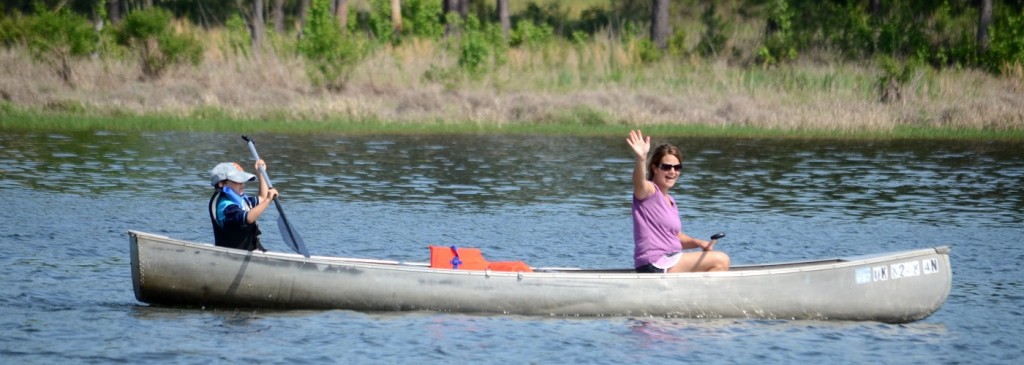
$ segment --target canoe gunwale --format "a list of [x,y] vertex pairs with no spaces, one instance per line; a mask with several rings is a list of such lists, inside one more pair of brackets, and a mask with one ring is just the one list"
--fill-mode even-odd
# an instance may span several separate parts
[[843,258],[822,259],[735,266],[728,271],[722,272],[678,273],[653,274],[649,273],[639,273],[627,268],[597,269],[563,268],[533,268],[535,272],[504,272],[484,270],[454,270],[429,268],[429,263],[311,255],[308,259],[301,255],[294,253],[269,251],[265,252],[254,251],[244,252],[234,249],[183,241],[165,236],[136,231],[129,231],[129,236],[144,236],[163,240],[186,247],[194,247],[234,254],[239,254],[270,259],[278,259],[320,265],[344,265],[356,268],[393,269],[403,271],[430,272],[443,272],[464,275],[473,275],[538,277],[557,276],[573,277],[577,276],[619,278],[647,278],[728,277],[745,277],[755,275],[772,275],[801,272],[838,269],[853,266],[865,266],[893,260],[919,256],[923,253],[933,251],[940,254],[948,254],[951,248],[947,245],[879,254],[854,256]]

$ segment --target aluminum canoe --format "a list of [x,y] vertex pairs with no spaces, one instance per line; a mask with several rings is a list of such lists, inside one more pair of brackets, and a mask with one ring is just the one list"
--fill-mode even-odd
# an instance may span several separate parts
[[630,269],[594,270],[567,268],[539,268],[532,272],[505,272],[432,269],[426,264],[380,260],[315,256],[308,258],[296,254],[276,252],[253,252],[224,248],[130,230],[129,235],[133,289],[138,301],[155,305],[300,309],[344,309],[368,311],[421,311],[558,316],[646,316],[716,318],[862,320],[901,323],[923,319],[938,310],[950,293],[952,276],[948,246],[852,257],[799,262],[738,266],[724,273],[639,274]]

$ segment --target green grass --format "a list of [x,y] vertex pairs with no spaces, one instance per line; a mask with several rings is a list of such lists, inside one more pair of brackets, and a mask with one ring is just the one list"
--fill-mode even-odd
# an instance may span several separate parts
[[551,3],[558,4],[561,10],[562,9],[568,12],[570,19],[578,19],[583,10],[593,7],[606,7],[610,5],[610,0],[534,0],[530,1],[509,1],[510,13],[515,14],[523,12],[531,2],[545,9]]
[[631,129],[639,128],[652,135],[745,138],[843,139],[850,140],[909,139],[986,140],[1024,141],[1024,130],[1005,131],[943,128],[939,127],[902,127],[887,131],[855,131],[843,132],[809,129],[787,130],[739,126],[679,125],[664,124],[639,126],[606,121],[599,116],[590,115],[591,111],[580,111],[543,122],[507,124],[445,121],[393,122],[378,120],[271,120],[230,118],[221,113],[209,111],[203,116],[184,117],[153,115],[141,115],[97,116],[66,113],[23,111],[7,106],[0,105],[0,131],[168,131],[307,134],[473,134],[623,136]]

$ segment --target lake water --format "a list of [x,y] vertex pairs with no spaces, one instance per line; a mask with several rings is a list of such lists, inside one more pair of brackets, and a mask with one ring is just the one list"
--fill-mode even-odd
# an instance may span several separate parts
[[[684,177],[672,192],[680,204],[685,232],[701,238],[722,230],[729,234],[716,246],[741,264],[824,258],[945,245],[952,245],[953,289],[946,303],[931,317],[909,324],[781,320],[658,318],[579,318],[469,315],[425,312],[285,311],[151,307],[135,300],[131,285],[127,230],[137,230],[204,242],[213,239],[205,209],[210,192],[207,171],[220,161],[238,161],[251,170],[251,155],[237,134],[197,133],[1,133],[0,150],[0,363],[15,363],[369,363],[473,361],[487,363],[916,363],[1019,363],[1024,352],[1024,274],[1024,143],[923,141],[879,142],[672,138],[684,152]],[[535,266],[628,267],[632,261],[630,153],[624,139],[523,136],[289,136],[253,135],[289,218],[314,254],[427,262],[429,243],[480,247],[490,258],[523,260]],[[285,251],[271,211],[262,221],[266,247]]]

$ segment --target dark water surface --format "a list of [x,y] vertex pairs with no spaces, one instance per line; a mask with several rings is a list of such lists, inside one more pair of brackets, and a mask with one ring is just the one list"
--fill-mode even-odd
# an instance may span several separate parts
[[[945,245],[952,245],[953,290],[945,305],[931,317],[909,324],[773,320],[653,318],[580,318],[465,315],[426,312],[390,313],[154,308],[136,301],[132,292],[126,230],[139,230],[207,243],[212,238],[205,206],[210,192],[207,171],[219,161],[239,161],[251,170],[251,156],[238,135],[203,133],[5,133],[0,135],[0,354],[1,363],[160,363],[257,362],[294,364],[343,362],[372,363],[477,361],[487,363],[917,363],[1019,363],[1024,352],[1024,274],[1024,143],[923,141],[863,142],[725,139],[671,139],[685,151],[684,176],[673,192],[680,206],[685,231],[699,237],[725,230],[729,236],[718,244],[739,264],[823,258]],[[633,165],[624,138],[489,136],[254,136],[290,219],[314,254],[428,261],[427,244],[478,246],[490,258],[524,260],[535,266],[627,267],[631,264],[630,173]],[[272,213],[262,220],[267,248],[284,251]]]

